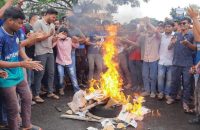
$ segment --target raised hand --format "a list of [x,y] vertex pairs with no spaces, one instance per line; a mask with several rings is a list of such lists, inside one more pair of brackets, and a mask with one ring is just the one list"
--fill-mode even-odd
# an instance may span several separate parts
[[190,6],[191,7],[187,8],[187,14],[193,19],[194,18],[198,18],[199,14],[198,10],[197,10]]

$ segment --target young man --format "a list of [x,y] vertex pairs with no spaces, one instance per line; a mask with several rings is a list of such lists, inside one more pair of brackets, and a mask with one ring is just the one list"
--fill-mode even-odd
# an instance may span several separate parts
[[[35,14],[31,14],[29,17],[29,23],[26,23],[23,28],[27,38],[29,38],[29,35],[30,37],[32,33],[33,35],[33,25],[35,24],[39,17],[37,17],[39,16]],[[30,46],[26,46],[25,48],[25,51],[28,57],[32,59],[34,59],[34,55],[35,47],[34,45]],[[33,76],[34,74],[32,70],[27,70],[27,77],[28,83],[31,89],[32,89],[32,86],[31,86],[33,83]]]
[[79,46],[79,43],[73,43],[70,37],[68,37],[68,32],[67,28],[60,28],[59,30],[58,39],[54,44],[53,46],[56,46],[57,50],[56,60],[58,72],[59,78],[59,93],[60,95],[64,95],[64,90],[63,92],[64,86],[64,78],[66,73],[64,72],[67,72],[72,83],[72,84],[74,91],[75,92],[76,92],[80,89],[78,85],[78,81],[77,81],[73,67],[72,65],[71,67],[72,62],[71,53],[72,47],[76,47],[75,48]]
[[42,40],[35,45],[35,59],[42,62],[40,63],[45,67],[44,70],[39,72],[35,71],[34,74],[34,80],[35,82],[32,89],[33,89],[33,98],[35,102],[39,103],[43,103],[44,101],[39,95],[41,87],[41,82],[45,72],[47,72],[47,82],[48,93],[47,97],[57,99],[59,99],[59,97],[53,93],[54,77],[54,64],[53,45],[53,36],[55,32],[55,25],[53,24],[55,21],[58,13],[56,10],[52,9],[48,9],[45,14],[45,15],[42,19],[37,21],[33,26],[33,30],[36,32],[38,31],[42,31],[46,33],[46,34]]
[[142,94],[142,96],[149,96],[149,94],[151,98],[155,98],[156,96],[156,90],[157,76],[158,68],[159,52],[160,40],[161,36],[159,31],[152,25],[150,23],[149,19],[146,19],[147,32],[144,36],[144,41],[145,39],[144,46],[142,49],[143,55],[143,65],[142,74],[143,78],[144,86],[145,91]]
[[173,58],[173,49],[169,50],[168,47],[171,42],[171,40],[173,36],[173,22],[171,21],[166,21],[164,25],[164,32],[161,36],[161,41],[159,53],[160,58],[158,64],[158,90],[159,94],[158,95],[158,99],[163,99],[165,95],[167,99],[169,96],[169,91],[171,83],[172,77],[171,71]]
[[167,103],[167,104],[171,104],[174,102],[177,95],[177,93],[181,76],[183,77],[183,108],[185,112],[190,112],[189,110],[189,106],[192,90],[192,85],[191,87],[192,79],[191,81],[192,76],[189,72],[189,71],[193,64],[193,53],[196,49],[196,45],[193,44],[194,38],[194,37],[191,31],[189,31],[191,21],[189,18],[185,17],[180,21],[180,24],[181,32],[177,32],[174,37],[173,36],[170,46],[169,44],[169,49],[175,48],[174,49],[174,53],[172,71],[172,79],[170,93],[170,98],[168,98]]
[[24,79],[24,75],[23,71],[21,67],[31,69],[39,70],[39,71],[43,69],[43,68],[39,63],[38,61],[23,61],[19,62],[19,55],[24,50],[20,48],[19,43],[19,36],[17,31],[22,27],[25,16],[23,12],[17,8],[11,7],[5,11],[3,16],[4,22],[3,26],[0,29],[0,66],[3,70],[7,72],[8,76],[6,79],[2,78],[0,78],[0,92],[4,99],[7,111],[8,117],[8,124],[9,130],[18,130],[18,116],[20,111],[19,108],[19,104],[17,96],[17,92],[19,94],[21,101],[21,110],[22,122],[23,130],[41,130],[41,128],[32,125],[31,122],[31,94],[27,83]]

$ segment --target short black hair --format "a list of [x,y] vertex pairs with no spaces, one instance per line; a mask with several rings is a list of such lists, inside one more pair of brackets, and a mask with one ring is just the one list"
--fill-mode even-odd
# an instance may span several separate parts
[[56,9],[51,8],[47,9],[47,10],[45,14],[47,15],[48,14],[53,14],[57,15],[59,13],[55,10]]
[[190,24],[192,21],[189,17],[184,17],[182,18],[181,18],[180,22],[183,21],[187,20]]
[[24,20],[25,19],[25,15],[22,10],[18,9],[20,8],[13,7],[9,7],[11,8],[6,9],[3,15],[3,19],[6,20],[9,18],[11,18],[15,20],[17,19],[21,19]]
[[59,33],[62,32],[64,32],[68,34],[68,29],[64,27],[62,27],[59,29]]
[[171,20],[167,20],[166,22],[165,20],[164,26],[169,25],[173,27],[174,26],[174,22]]
[[35,13],[31,13],[29,16],[29,21],[35,16],[37,16],[37,14]]

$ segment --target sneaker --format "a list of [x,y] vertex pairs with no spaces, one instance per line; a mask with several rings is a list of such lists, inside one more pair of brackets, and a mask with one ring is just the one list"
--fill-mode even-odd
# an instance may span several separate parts
[[64,92],[64,89],[62,88],[60,90],[59,88],[59,93],[62,97],[65,93]]
[[155,98],[156,96],[157,95],[153,92],[151,92],[150,96],[151,98]]
[[164,94],[160,92],[158,95],[158,99],[161,100],[164,98]]
[[169,97],[166,102],[168,105],[173,104],[175,101],[173,98]]
[[44,101],[40,96],[36,96],[32,98],[34,99],[33,100],[37,103],[43,103]]
[[141,96],[145,97],[150,95],[150,93],[145,91],[146,92],[142,92],[141,95]]
[[59,97],[60,96],[58,96],[53,93],[51,93],[46,96],[49,98],[57,99],[58,101]]

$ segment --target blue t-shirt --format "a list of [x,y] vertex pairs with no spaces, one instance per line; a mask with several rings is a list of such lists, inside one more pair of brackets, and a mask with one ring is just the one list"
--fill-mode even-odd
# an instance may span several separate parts
[[3,20],[1,18],[0,20],[0,26],[4,25],[3,24]]
[[[19,60],[19,35],[16,33],[13,35],[8,34],[1,26],[0,31],[0,59],[1,61],[12,62],[18,62]],[[0,78],[0,88],[7,88],[15,86],[20,83],[20,82],[24,80],[24,76],[23,71],[21,67],[17,67],[15,68],[0,68],[3,70],[7,72],[8,73],[8,77],[6,79]]]
[[200,60],[200,42],[196,42],[197,48],[197,50],[194,61],[196,65]]
[[191,49],[183,45],[181,42],[182,41],[185,39],[186,39],[191,43],[193,44],[194,38],[193,33],[191,32],[189,32],[184,35],[181,34],[183,33],[178,33],[174,34],[177,36],[177,42],[174,47],[174,52],[173,65],[175,65],[183,67],[189,67],[193,65],[193,63],[194,51]]

